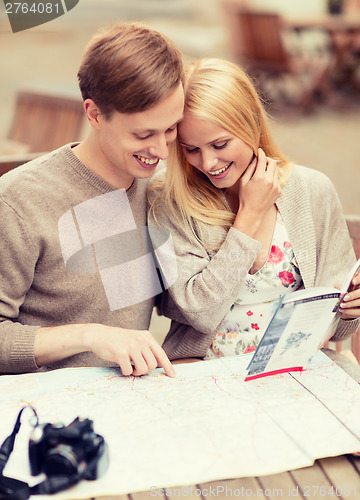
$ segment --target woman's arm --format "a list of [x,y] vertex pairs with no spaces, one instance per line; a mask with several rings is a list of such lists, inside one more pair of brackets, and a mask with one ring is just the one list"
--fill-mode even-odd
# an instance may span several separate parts
[[[335,286],[342,283],[344,278],[353,265],[356,259],[344,216],[341,203],[332,182],[324,175],[317,171],[315,181],[318,187],[313,190],[312,207],[317,237],[317,271],[315,285]],[[344,340],[353,334],[359,326],[360,308],[360,290],[356,289],[349,294],[341,309],[342,315],[336,331],[331,340],[336,341]],[[356,285],[360,284],[360,280],[357,276]]]
[[[239,189],[239,206],[233,227],[228,231],[220,227],[201,224],[202,242],[181,223],[181,216],[174,216],[168,206],[160,199],[155,205],[154,214],[151,209],[148,218],[148,226],[157,225],[170,231],[177,259],[178,278],[169,290],[173,303],[168,300],[163,309],[165,315],[179,322],[183,320],[197,330],[208,334],[214,332],[225,316],[244,285],[248,273],[261,249],[261,243],[255,238],[260,222],[269,209],[273,206],[280,193],[277,172],[276,162],[267,158],[263,152],[259,149],[259,161],[256,157],[243,174]],[[220,248],[215,252],[210,251],[222,241]],[[150,200],[154,199],[155,193],[150,193]],[[174,303],[178,310],[174,309]],[[161,172],[160,177],[165,175]]]
[[199,242],[194,234],[188,234],[179,221],[174,218],[165,205],[161,202],[157,204],[156,219],[150,214],[148,220],[149,226],[158,224],[170,231],[176,255],[178,277],[176,281],[168,290],[172,300],[163,301],[162,313],[169,317],[178,321],[187,323],[201,332],[210,332],[214,331],[228,311],[239,292],[248,272],[260,249],[260,243],[232,228],[227,232],[219,227],[203,227],[203,236],[210,245],[224,239],[220,248],[214,255],[205,249],[203,244]]

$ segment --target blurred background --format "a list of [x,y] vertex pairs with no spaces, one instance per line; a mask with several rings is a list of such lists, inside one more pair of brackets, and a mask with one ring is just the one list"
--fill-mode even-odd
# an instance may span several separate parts
[[[13,34],[3,4],[0,0],[0,85],[1,105],[0,138],[8,135],[14,117],[17,91],[24,87],[34,86],[54,92],[78,92],[76,75],[83,49],[97,28],[118,21],[139,20],[169,36],[181,48],[186,63],[203,56],[213,56],[231,59],[245,65],[256,78],[267,104],[268,111],[272,117],[274,135],[285,154],[298,163],[324,171],[334,182],[346,213],[360,213],[360,69],[360,0],[345,0],[343,15],[328,16],[329,4],[339,0],[246,0],[195,0],[80,0],[77,6],[66,14],[48,23]],[[268,11],[279,14],[285,29],[281,35],[292,58],[299,59],[293,66],[307,65],[310,57],[314,59],[304,73],[279,70],[280,78],[272,67],[266,71],[257,64],[262,56],[253,64],[247,43],[253,46],[254,40],[241,40],[241,24],[237,17],[243,6],[260,11]],[[304,76],[304,85],[312,85],[307,82],[326,64],[327,58],[335,59],[340,57],[343,50],[343,64],[325,74],[323,88],[315,89],[309,99],[310,105],[301,106],[295,101],[302,90],[296,87]],[[344,18],[350,19],[353,30],[337,32],[340,55],[335,55],[333,31],[321,24],[331,17],[332,27],[340,26]],[[268,28],[254,27],[256,40],[260,33],[278,33],[278,24]],[[350,53],[355,71],[349,76],[348,70]],[[271,47],[272,41],[263,41],[264,46]],[[245,27],[250,25],[245,19]],[[296,25],[301,28],[295,32]],[[350,44],[345,37],[351,38]]]
[[[13,34],[3,4],[0,0],[0,84],[1,106],[0,135],[5,144],[0,156],[21,152],[53,149],[45,145],[16,149],[19,143],[28,141],[19,132],[19,123],[24,124],[32,112],[16,110],[18,92],[25,87],[40,89],[58,96],[67,94],[77,101],[80,97],[76,76],[83,49],[93,34],[99,27],[119,21],[139,20],[169,36],[183,52],[185,64],[206,55],[230,59],[245,66],[262,96],[271,119],[273,134],[285,154],[296,162],[325,172],[334,182],[346,214],[360,214],[360,0],[214,0],[82,0],[66,14],[45,24]],[[50,132],[60,121],[53,117],[50,125],[44,127]],[[81,139],[86,132],[86,122],[81,131],[77,130],[75,139]],[[41,126],[34,123],[30,127],[35,135],[40,133]],[[65,128],[70,128],[70,118],[64,118]],[[340,13],[330,14],[330,9],[339,9]],[[11,139],[10,148],[6,149],[6,139]]]

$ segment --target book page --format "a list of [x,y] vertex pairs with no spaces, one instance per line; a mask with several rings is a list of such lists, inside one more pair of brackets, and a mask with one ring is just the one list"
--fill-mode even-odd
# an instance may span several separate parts
[[[58,500],[90,498],[149,490],[156,494],[156,488],[171,488],[224,478],[257,476],[275,473],[311,465],[316,458],[358,451],[360,447],[360,386],[322,353],[318,352],[308,369],[297,378],[288,373],[244,383],[244,377],[250,355],[205,361],[191,364],[176,365],[177,378],[166,377],[160,368],[144,377],[123,377],[117,368],[69,368],[46,373],[2,376],[0,380],[0,402],[2,422],[0,429],[0,443],[11,432],[19,410],[25,403],[31,403],[37,411],[41,423],[48,422],[69,424],[77,415],[94,420],[94,430],[104,437],[109,446],[110,458],[108,472],[96,481],[83,481],[74,487],[55,495],[38,498]],[[15,443],[14,451],[5,470],[5,475],[28,481],[27,448],[29,434],[26,428],[28,417],[32,415],[30,411],[24,413],[21,428]],[[36,484],[40,478],[32,478]]]
[[269,325],[260,343],[249,368],[248,377],[254,376],[280,370],[301,369],[305,368],[310,357],[316,352],[323,337],[333,320],[339,299],[339,292],[313,296],[309,296],[309,290],[304,290],[301,300],[294,300],[295,293],[283,300],[278,310]]
[[352,290],[352,279],[360,270],[360,258],[354,265],[345,278],[341,289],[322,287],[317,287],[299,290],[293,293],[283,296],[280,300],[280,305],[274,315],[255,353],[250,365],[247,380],[257,377],[279,371],[301,370],[305,368],[309,359],[335,332],[340,317],[338,310],[341,302],[346,293]]

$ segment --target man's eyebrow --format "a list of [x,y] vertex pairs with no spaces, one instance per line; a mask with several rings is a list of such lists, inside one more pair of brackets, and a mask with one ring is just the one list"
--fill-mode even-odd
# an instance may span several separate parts
[[153,134],[157,132],[157,130],[155,129],[149,129],[135,128],[137,129],[133,129],[132,132],[133,133],[137,134],[138,133],[144,133]]
[[[133,133],[146,133],[153,134],[158,132],[158,130],[156,129],[146,129],[138,128],[133,130]],[[169,126],[167,130],[175,127],[182,121],[183,117],[183,114],[175,123],[170,126]]]

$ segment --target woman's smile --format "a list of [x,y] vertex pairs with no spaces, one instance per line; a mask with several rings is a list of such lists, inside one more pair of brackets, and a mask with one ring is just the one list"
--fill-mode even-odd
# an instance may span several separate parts
[[[181,145],[185,156],[190,165],[197,169],[206,175],[215,186],[224,189],[234,186],[239,180],[251,161],[253,154],[252,148],[241,139],[214,122],[204,120],[195,116],[190,111],[185,111],[183,119],[178,127],[179,141]],[[221,186],[217,183],[221,180]]]
[[207,172],[210,176],[217,179],[221,179],[225,177],[227,174],[233,162],[228,163],[230,164],[224,166],[224,167],[217,170],[214,170]]

